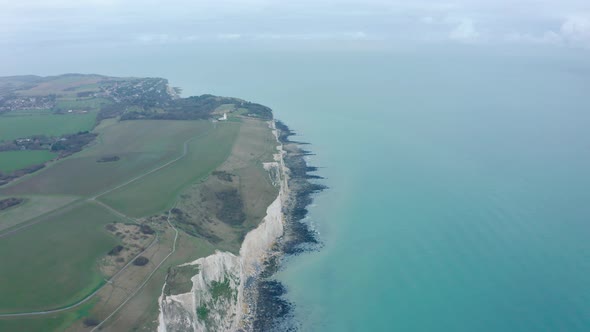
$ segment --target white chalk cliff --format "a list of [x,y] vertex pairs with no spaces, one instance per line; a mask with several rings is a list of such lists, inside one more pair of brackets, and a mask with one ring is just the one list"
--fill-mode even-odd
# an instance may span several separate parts
[[[191,278],[192,282],[192,289],[189,293],[165,296],[163,288],[159,301],[160,310],[158,332],[190,331],[252,331],[252,318],[255,289],[249,287],[262,271],[264,261],[272,254],[271,247],[283,234],[284,218],[282,214],[283,204],[288,195],[287,180],[287,170],[284,164],[282,146],[277,146],[278,152],[275,156],[275,162],[267,163],[263,165],[280,189],[277,198],[268,206],[265,217],[257,228],[248,233],[243,242],[238,256],[227,252],[219,252],[186,264],[198,266],[199,272]],[[278,134],[273,121],[270,125],[278,142]]]

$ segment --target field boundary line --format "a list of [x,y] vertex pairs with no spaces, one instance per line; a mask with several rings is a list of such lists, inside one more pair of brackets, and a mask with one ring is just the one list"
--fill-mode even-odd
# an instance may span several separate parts
[[92,202],[99,205],[108,210],[114,214],[122,218],[126,219],[135,223],[137,223],[137,219],[132,218],[113,208],[107,204],[98,200],[97,200],[92,201]]

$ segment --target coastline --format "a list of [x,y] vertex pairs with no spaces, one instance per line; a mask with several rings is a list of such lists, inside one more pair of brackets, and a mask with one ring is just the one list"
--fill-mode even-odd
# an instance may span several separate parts
[[[214,254],[180,266],[198,266],[199,272],[191,278],[193,286],[189,293],[166,296],[164,292],[165,284],[158,302],[159,307],[158,332],[165,332],[185,330],[202,331],[260,331],[273,330],[280,326],[282,330],[296,330],[296,322],[290,319],[291,305],[282,298],[286,291],[284,286],[271,278],[280,267],[282,258],[287,255],[292,255],[319,248],[320,243],[314,232],[300,221],[307,215],[307,207],[312,201],[312,195],[324,189],[324,186],[308,181],[320,177],[307,174],[317,169],[308,167],[304,157],[311,154],[301,148],[302,143],[288,140],[294,133],[280,121],[271,120],[269,126],[278,141],[277,152],[274,156],[275,162],[267,163],[263,165],[273,180],[279,187],[279,193],[274,201],[268,206],[266,215],[260,225],[246,235],[240,249],[239,256],[226,252],[218,251]],[[221,287],[225,287],[222,296],[218,291]]]
[[272,255],[267,255],[264,265],[264,269],[258,277],[256,285],[256,316],[253,326],[255,331],[297,331],[299,325],[292,315],[292,304],[283,297],[288,291],[285,286],[274,278],[274,274],[282,267],[283,258],[290,256],[321,249],[322,244],[315,231],[302,221],[308,214],[307,208],[313,201],[313,195],[328,188],[323,185],[311,181],[321,179],[321,176],[310,174],[318,169],[307,165],[305,157],[313,154],[301,147],[309,143],[289,140],[295,133],[286,125],[280,121],[275,121],[277,136],[284,152],[283,162],[288,173],[288,180],[289,194],[284,204],[282,212],[284,219],[284,234],[271,248]]

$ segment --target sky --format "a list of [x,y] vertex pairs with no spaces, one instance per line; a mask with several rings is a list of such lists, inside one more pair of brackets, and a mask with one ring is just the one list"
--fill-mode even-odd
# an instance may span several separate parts
[[0,47],[33,47],[66,44],[72,45],[89,43],[120,44],[161,44],[238,43],[338,41],[387,45],[455,43],[469,45],[506,45],[517,44],[590,49],[590,0],[444,0],[440,1],[328,0],[301,0],[297,1],[275,0],[218,0],[212,1],[190,0],[22,0],[16,1],[0,0]]

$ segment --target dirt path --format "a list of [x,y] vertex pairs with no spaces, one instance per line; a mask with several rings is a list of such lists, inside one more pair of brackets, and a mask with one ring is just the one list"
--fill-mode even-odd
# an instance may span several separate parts
[[[144,173],[117,186],[104,191],[91,197],[78,200],[54,210],[48,212],[35,218],[39,218],[57,212],[66,208],[71,208],[86,202],[93,201],[97,202],[119,216],[123,216],[127,219],[135,220],[133,218],[126,216],[107,205],[97,200],[98,197],[102,196],[121,188],[142,178],[177,162],[185,157],[188,152],[188,142],[209,132],[208,131],[188,139],[183,144],[183,151],[182,155],[166,163]],[[15,234],[20,231],[43,221],[41,218],[39,221],[26,224],[19,227],[0,234],[0,239],[9,235]]]

